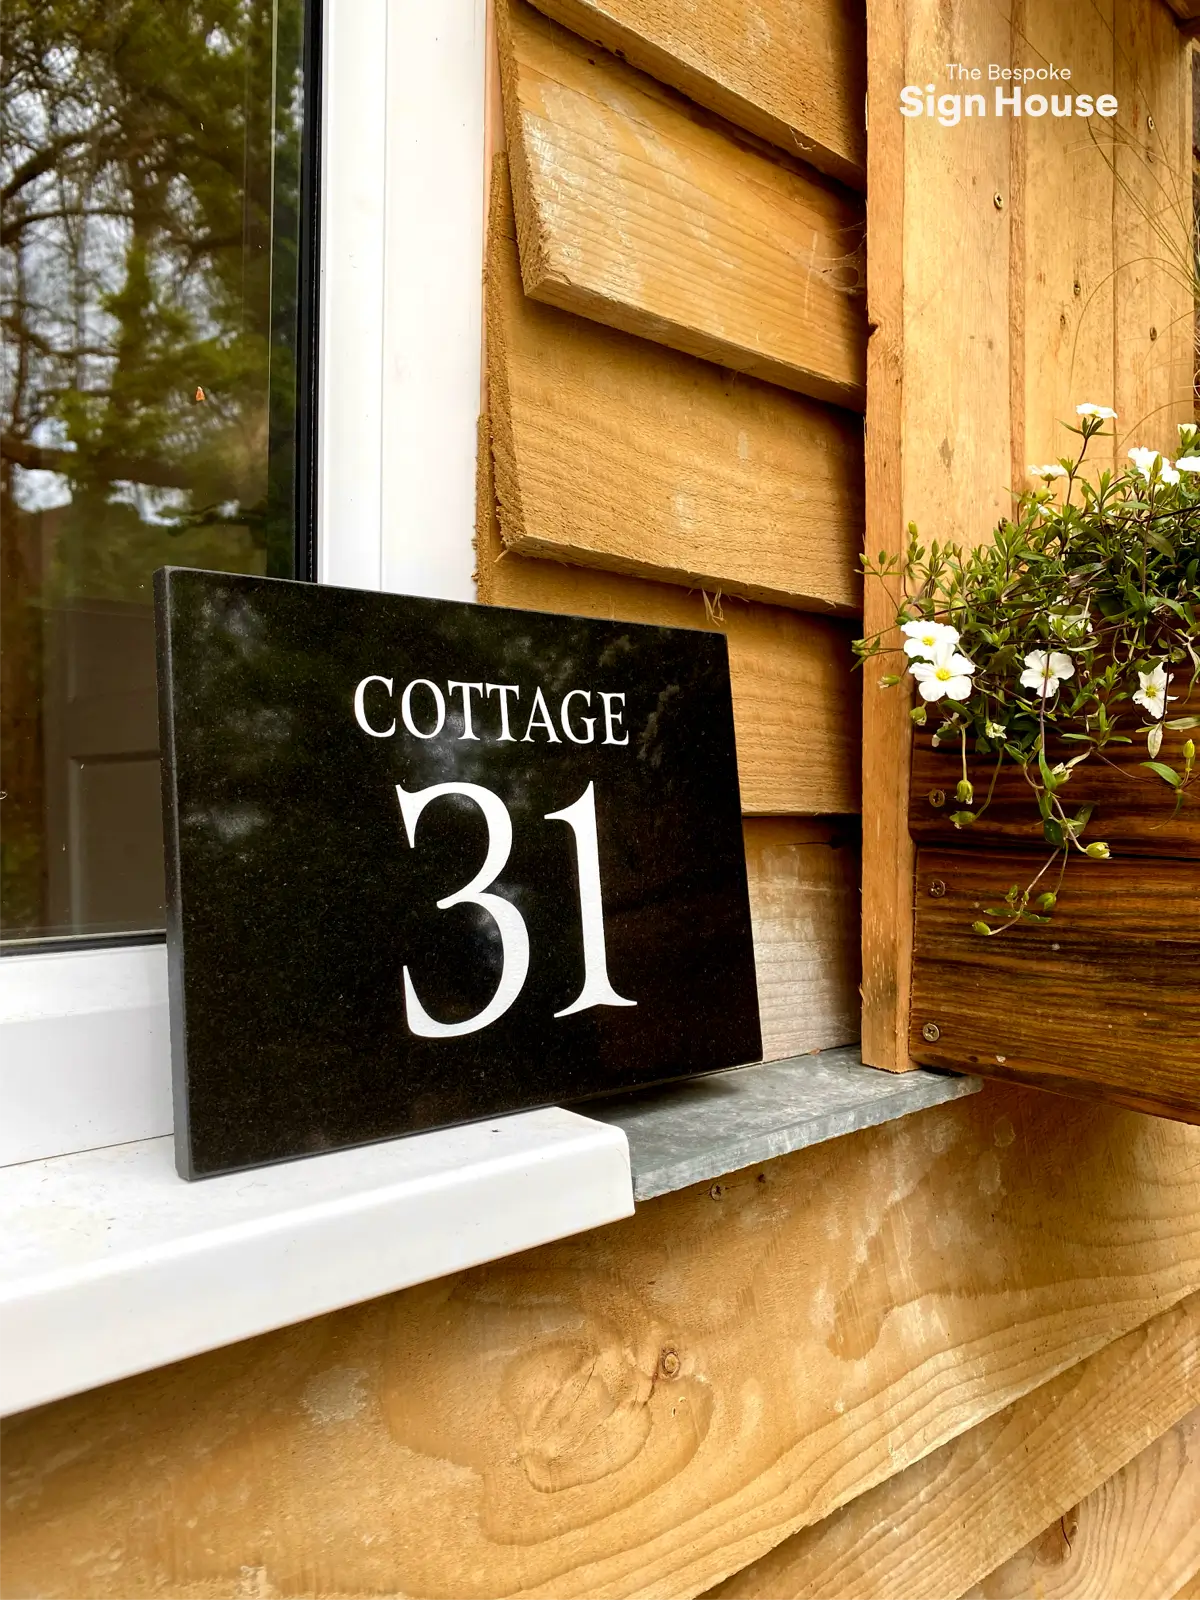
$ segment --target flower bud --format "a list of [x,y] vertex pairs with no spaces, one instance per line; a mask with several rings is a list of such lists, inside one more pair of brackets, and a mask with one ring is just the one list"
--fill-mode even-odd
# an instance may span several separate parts
[[887,674],[880,677],[878,686],[882,689],[886,689],[894,686],[901,681],[899,675]]
[[973,786],[970,781],[964,778],[958,784],[956,790],[956,799],[960,802],[969,805],[973,802],[974,793]]
[[910,711],[910,717],[913,723],[917,726],[924,726],[927,721],[927,707],[923,704],[913,707]]
[[1038,903],[1039,909],[1043,912],[1048,912],[1052,910],[1057,902],[1057,894],[1051,891],[1042,894],[1038,899]]
[[1092,859],[1109,859],[1111,854],[1108,844],[1100,841],[1095,841],[1085,846],[1085,854]]
[[974,921],[971,925],[974,932],[982,936],[990,936],[993,931],[987,923],[982,921]]
[[1190,764],[1195,760],[1196,750],[1195,742],[1189,738],[1185,743],[1183,747],[1183,755],[1186,762]]

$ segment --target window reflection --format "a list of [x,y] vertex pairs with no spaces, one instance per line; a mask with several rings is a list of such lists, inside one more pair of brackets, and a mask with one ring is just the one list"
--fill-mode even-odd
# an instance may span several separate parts
[[312,21],[303,0],[9,0],[4,13],[1,189],[4,335],[0,504],[3,702],[2,918],[6,940],[161,928],[163,884],[150,578],[164,564],[297,576],[296,529],[308,512],[298,489],[298,406],[307,364],[300,334],[312,222],[302,205],[305,35]]

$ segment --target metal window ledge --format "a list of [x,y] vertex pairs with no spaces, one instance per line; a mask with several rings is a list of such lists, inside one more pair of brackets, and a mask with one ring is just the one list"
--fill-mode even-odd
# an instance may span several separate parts
[[170,1138],[155,1138],[0,1168],[0,1411],[19,1410],[616,1220],[645,1199],[973,1092],[980,1082],[922,1071],[895,1077],[863,1067],[856,1051],[847,1049],[724,1073],[587,1106],[588,1114],[549,1108],[187,1185],[175,1176]]

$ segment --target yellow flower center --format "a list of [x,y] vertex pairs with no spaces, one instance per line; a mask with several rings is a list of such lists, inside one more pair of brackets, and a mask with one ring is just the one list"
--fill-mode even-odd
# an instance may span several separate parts
[[949,668],[945,666],[941,666],[936,669],[936,676],[939,681],[948,681],[954,676]]

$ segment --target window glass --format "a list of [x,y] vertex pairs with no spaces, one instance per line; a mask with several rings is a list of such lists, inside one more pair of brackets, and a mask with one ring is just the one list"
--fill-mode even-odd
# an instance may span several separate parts
[[282,576],[308,576],[309,502],[306,397],[311,389],[313,216],[306,102],[315,102],[307,42],[313,37],[312,7],[301,0],[7,0],[4,10],[1,185],[3,319],[0,622],[2,806],[0,920],[7,949],[35,939],[149,933],[162,928],[163,878],[151,589],[154,569],[167,564]]

